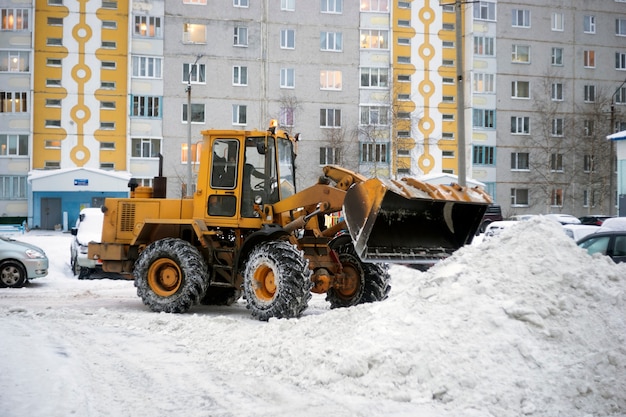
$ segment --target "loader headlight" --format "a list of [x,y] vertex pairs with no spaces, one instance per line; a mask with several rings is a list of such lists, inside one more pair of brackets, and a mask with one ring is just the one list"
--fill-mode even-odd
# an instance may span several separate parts
[[254,203],[258,205],[261,205],[263,201],[262,196],[260,195],[256,195],[254,199]]

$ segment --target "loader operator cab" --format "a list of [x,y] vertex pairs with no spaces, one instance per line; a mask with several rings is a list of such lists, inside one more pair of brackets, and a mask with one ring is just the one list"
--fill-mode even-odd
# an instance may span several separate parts
[[[236,215],[238,204],[241,217],[248,218],[258,217],[259,213],[254,209],[254,205],[273,204],[295,193],[294,168],[293,160],[295,156],[292,141],[286,137],[262,134],[258,136],[223,138],[214,139],[212,147],[212,160],[210,182],[211,188],[215,190],[222,190],[226,193],[213,194],[209,196],[208,214],[214,216],[225,216],[232,217]],[[241,193],[240,198],[237,194],[239,184]]]

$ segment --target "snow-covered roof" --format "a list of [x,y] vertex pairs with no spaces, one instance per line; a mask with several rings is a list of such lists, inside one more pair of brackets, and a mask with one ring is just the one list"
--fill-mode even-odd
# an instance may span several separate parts
[[606,138],[609,140],[626,140],[626,130],[618,132],[617,132],[607,136]]
[[82,167],[74,167],[74,168],[47,170],[34,170],[29,172],[28,177],[28,181],[31,185],[32,191],[101,191],[105,192],[110,191],[128,191],[128,182],[132,176],[131,173],[123,171],[112,171]]
[[[458,176],[453,174],[445,173],[436,173],[432,174],[427,174],[417,178],[419,180],[423,182],[435,185],[448,185],[452,183],[458,183]],[[486,184],[476,180],[467,177],[466,182],[467,186],[485,188]]]

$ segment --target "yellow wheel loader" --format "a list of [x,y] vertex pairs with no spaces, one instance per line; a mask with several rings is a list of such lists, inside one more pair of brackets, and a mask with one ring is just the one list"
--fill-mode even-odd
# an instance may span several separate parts
[[[138,295],[151,310],[159,312],[184,313],[197,304],[230,305],[243,294],[252,315],[260,320],[298,317],[306,308],[312,292],[325,293],[332,309],[386,299],[390,289],[388,262],[424,263],[445,258],[472,239],[491,200],[482,190],[457,186],[433,186],[408,177],[398,181],[368,178],[337,166],[326,166],[317,183],[301,191],[295,188],[295,138],[277,129],[274,121],[267,131],[204,130],[197,185],[192,198],[165,199],[165,178],[155,177],[154,187],[139,187],[131,180],[131,198],[107,198],[102,208],[104,219],[101,243],[90,243],[88,257],[102,261],[103,271],[120,273],[134,280]],[[326,220],[332,215],[338,220],[329,226]]]

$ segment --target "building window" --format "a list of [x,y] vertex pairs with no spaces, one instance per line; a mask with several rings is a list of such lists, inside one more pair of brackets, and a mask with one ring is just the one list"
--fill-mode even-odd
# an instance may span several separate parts
[[340,149],[333,147],[320,147],[320,154],[319,165],[336,165],[340,164]]
[[561,83],[552,83],[551,88],[551,99],[554,101],[562,101],[563,99],[563,84]]
[[386,143],[361,143],[361,162],[366,163],[372,163],[379,162],[386,163],[388,160],[387,152],[388,144]]
[[495,165],[495,147],[491,146],[479,146],[473,145],[473,164],[482,165]]
[[526,45],[518,45],[514,44],[512,47],[512,63],[530,63],[530,46]]
[[61,126],[61,121],[57,119],[46,119],[44,123],[45,127],[48,128],[60,128]]
[[563,13],[558,13],[554,12],[556,13],[552,13],[552,22],[551,20],[552,26],[552,31],[563,31],[564,29],[564,17]]
[[389,45],[388,41],[389,35],[389,31],[385,30],[360,30],[360,49],[389,49]]
[[247,123],[247,106],[245,105],[241,105],[235,104],[233,105],[232,106],[232,124],[235,125],[246,125]]
[[452,132],[442,132],[442,139],[447,140],[454,140],[454,133]]
[[0,198],[7,200],[16,199],[27,199],[27,192],[26,194],[27,187],[27,176],[10,176],[2,175],[0,178]]
[[201,84],[206,84],[206,69],[205,64],[193,63],[184,63],[182,69],[182,83]]
[[281,29],[280,34],[280,47],[283,49],[294,49],[295,47],[295,30],[291,29]]
[[583,51],[583,57],[584,67],[587,68],[595,68],[595,51],[591,50],[587,50]]
[[336,128],[341,127],[341,109],[320,109],[320,127],[325,128]]
[[63,40],[62,42],[62,38],[47,38],[46,41],[46,45],[49,46],[62,46]]
[[474,6],[473,11],[473,18],[476,20],[483,20],[496,21],[496,4],[493,2],[482,1],[478,1]]
[[161,151],[161,138],[131,138],[131,157],[140,158],[158,158]]
[[530,117],[520,117],[512,116],[511,119],[511,134],[523,134],[528,135],[530,132]]
[[616,19],[615,24],[615,32],[617,36],[626,36],[626,19]]
[[530,98],[530,89],[528,81],[513,81],[512,83],[511,98],[523,98],[525,99]]
[[473,93],[495,93],[495,74],[479,73],[473,73]]
[[480,56],[495,56],[495,49],[494,45],[495,43],[495,39],[491,37],[486,37],[474,36],[474,54]]
[[132,96],[131,116],[136,117],[157,118],[161,118],[161,97],[157,96]]
[[583,132],[585,137],[591,137],[594,135],[595,127],[594,120],[591,120],[587,119],[583,121]]
[[[400,82],[410,82],[411,80],[411,76],[407,74],[398,74],[397,77],[397,81]],[[444,84],[445,82],[445,77],[444,79]]]
[[294,126],[294,122],[295,112],[293,107],[281,107],[279,121],[281,126],[290,127]]
[[0,91],[0,113],[20,113],[28,111],[27,101],[28,93],[26,92],[10,92]]
[[206,44],[206,25],[199,24],[183,23],[183,43],[190,44]]
[[342,52],[342,32],[320,32],[320,50],[325,51],[329,51]]
[[102,170],[107,170],[111,171],[115,170],[115,165],[116,164],[108,162],[110,163],[100,163],[100,164],[99,168]]
[[556,137],[560,137],[563,136],[563,130],[564,120],[561,118],[554,118],[552,119],[551,128],[551,135]]
[[236,46],[247,46],[248,44],[248,28],[246,27],[236,27],[234,28],[234,32],[233,45]]
[[562,66],[563,64],[563,49],[561,48],[553,47],[551,50],[551,64],[554,66]]
[[[455,47],[455,43],[451,41],[443,41],[442,44],[442,48],[452,49]],[[407,41],[409,41],[405,44],[410,44],[410,40],[407,38],[406,37]],[[397,43],[401,44],[400,42],[400,38],[398,40],[399,42]],[[404,39],[406,39],[405,38],[401,38]]]
[[233,85],[238,86],[246,86],[248,85],[248,81],[247,67],[245,66],[234,66],[233,69]]
[[[191,144],[191,160],[192,164],[200,163],[202,146],[202,143]],[[188,144],[184,143],[185,144],[181,144],[181,163],[186,164],[188,163]]]
[[447,31],[454,31],[455,29],[455,25],[450,23],[443,23],[442,26],[442,30]]
[[205,5],[207,4],[207,0],[183,0],[183,4],[192,4],[201,5]]
[[118,6],[117,1],[103,1],[102,4],[102,8],[108,9],[117,10]]
[[622,87],[618,89],[615,94],[615,103],[618,104],[626,104],[626,87]]
[[117,47],[117,43],[114,41],[102,41],[101,44],[102,48],[107,49],[116,49]]
[[360,87],[383,88],[388,88],[389,69],[387,68],[366,67],[360,69]]
[[295,11],[295,0],[281,0],[281,10],[284,11]]
[[162,79],[162,58],[152,57],[136,56],[132,56],[132,76],[136,78],[145,78]]
[[0,156],[28,156],[29,152],[28,147],[29,135],[23,134],[0,134]]
[[491,129],[495,128],[495,110],[481,109],[473,109],[473,128],[482,128]]
[[45,103],[45,107],[61,107],[61,103],[62,103],[61,99],[46,99]]
[[3,8],[0,9],[1,19],[1,30],[8,31],[18,31],[29,30],[29,9],[19,9]]
[[46,79],[46,86],[49,87],[61,87],[61,80],[59,79]]
[[411,57],[409,56],[398,56],[397,59],[398,64],[410,64],[411,62]]
[[626,53],[621,53],[617,52],[615,55],[616,59],[615,62],[616,60],[615,68],[619,70],[625,70],[626,68]]
[[[114,142],[100,142],[100,149],[103,150],[110,150],[112,151],[116,149],[116,143]],[[60,141],[58,141],[58,146],[60,149]]]
[[44,143],[44,147],[47,149],[61,149],[61,141],[59,140],[45,140]]
[[411,27],[411,25],[410,20],[408,20],[398,19],[397,24],[398,27]]
[[108,110],[112,110],[116,109],[116,102],[114,101],[100,101],[100,108],[103,109]]
[[0,72],[29,72],[29,52],[21,51],[6,51],[0,51]]
[[280,87],[283,88],[294,88],[295,86],[295,69],[291,68],[281,68],[280,73]]
[[552,153],[550,157],[550,168],[552,172],[563,172],[563,154]]
[[115,82],[103,81],[101,83],[101,88],[107,90],[113,90],[116,88],[116,84]]
[[389,123],[389,108],[382,106],[360,106],[360,124],[367,126],[387,126]]
[[61,59],[51,58],[47,58],[46,61],[46,66],[55,67],[61,67],[62,63],[62,61]]
[[596,102],[595,101],[595,94],[596,92],[595,85],[585,85],[584,88],[584,101],[588,103]]
[[530,10],[512,9],[512,27],[522,27],[526,28],[530,27]]
[[454,60],[444,59],[442,61],[442,66],[453,67],[455,65],[455,61]]
[[511,171],[529,171],[529,153],[525,152],[512,152],[511,155]]
[[342,71],[321,70],[320,73],[320,89],[325,90],[342,90]]
[[[63,18],[48,17],[47,20],[48,27],[49,26],[62,26],[63,24]],[[3,21],[4,23],[4,18]]]
[[552,189],[551,192],[551,206],[556,207],[562,207],[563,203],[563,190],[561,189]]
[[233,0],[233,6],[236,7],[248,8],[249,6],[249,0]]
[[[442,77],[442,83],[445,84],[451,85],[455,85],[455,81],[454,78],[450,77]],[[491,75],[489,74],[483,74],[486,75]],[[474,92],[476,92],[475,90]]]
[[[205,123],[205,105],[198,103],[191,103],[191,123]],[[182,121],[186,123],[188,122],[188,113],[187,104],[185,103],[182,107]]]
[[585,154],[583,160],[583,171],[586,173],[595,172],[595,158],[593,155]]
[[343,0],[320,0],[320,9],[322,13],[342,13],[343,11]]
[[529,193],[528,189],[523,189],[511,188],[511,206],[516,207],[525,206],[529,206]]
[[161,18],[152,16],[135,16],[134,35],[139,37],[162,38]]
[[596,17],[593,15],[585,15],[583,19],[583,25],[584,33],[593,34],[597,33],[596,32]]
[[360,11],[365,12],[389,12],[389,0],[362,0],[360,3]]
[[587,190],[583,190],[583,206],[585,207],[589,207],[590,205],[595,208],[595,192],[593,191]]
[[115,122],[101,122],[100,125],[100,129],[105,130],[114,130],[115,128]]
[[102,23],[102,28],[105,29],[109,29],[113,30],[117,29],[117,21],[103,20]]

